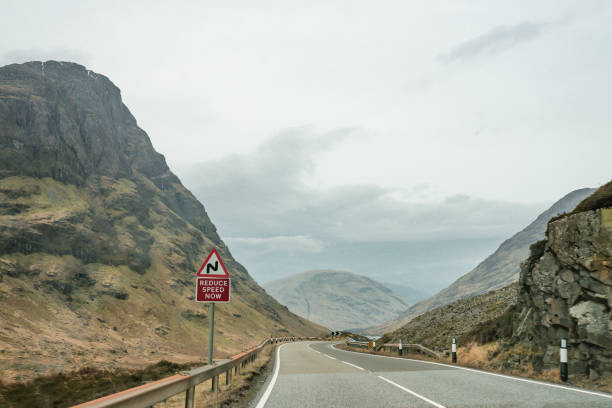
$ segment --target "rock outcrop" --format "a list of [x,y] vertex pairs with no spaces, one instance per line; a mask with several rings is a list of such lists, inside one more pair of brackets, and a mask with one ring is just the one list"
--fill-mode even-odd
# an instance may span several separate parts
[[[568,338],[569,374],[585,374],[593,378],[612,375],[612,208],[603,207],[574,213],[549,222],[546,240],[538,242],[531,247],[531,256],[522,264],[519,298],[520,311],[514,319],[513,340],[531,348],[534,352],[533,365],[536,370],[557,367],[559,363],[559,344],[562,337]],[[599,190],[610,188],[610,183]]]

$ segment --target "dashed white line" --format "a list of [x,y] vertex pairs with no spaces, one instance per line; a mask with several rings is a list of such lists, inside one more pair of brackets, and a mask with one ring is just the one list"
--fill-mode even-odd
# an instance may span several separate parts
[[342,360],[338,360],[346,364],[356,368],[363,371],[367,371],[363,368],[348,362]]
[[364,371],[368,371],[363,368],[345,361],[336,358],[326,354],[311,347],[312,343],[311,345],[310,343],[309,348],[312,350],[322,355],[331,359],[339,361],[343,363],[351,366],[358,369]]
[[424,401],[438,408],[444,408],[446,407],[421,395],[392,381],[386,378],[381,376],[377,376],[377,377],[398,388]]

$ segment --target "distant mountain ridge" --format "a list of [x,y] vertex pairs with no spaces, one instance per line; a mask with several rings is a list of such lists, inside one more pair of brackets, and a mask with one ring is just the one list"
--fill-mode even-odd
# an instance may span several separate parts
[[378,333],[384,333],[402,327],[413,318],[433,309],[443,306],[458,300],[481,294],[504,287],[518,280],[521,262],[525,260],[529,254],[529,246],[534,243],[544,238],[548,220],[560,214],[572,211],[580,202],[596,190],[591,188],[583,188],[571,192],[556,202],[547,210],[541,214],[530,224],[524,229],[502,243],[494,253],[489,256],[473,270],[459,278],[452,284],[431,297],[415,304],[395,319],[373,328],[369,328],[367,332]]
[[263,285],[266,290],[280,302],[288,307],[290,311],[334,330],[357,329],[381,323],[393,318],[410,306],[410,302],[382,284],[366,277],[348,272],[328,270],[305,271]]

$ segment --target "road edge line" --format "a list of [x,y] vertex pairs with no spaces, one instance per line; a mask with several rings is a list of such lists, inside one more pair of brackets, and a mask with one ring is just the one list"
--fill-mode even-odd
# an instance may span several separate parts
[[278,375],[280,367],[280,349],[287,344],[283,344],[277,348],[276,353],[275,369],[274,370],[273,376],[266,390],[258,402],[255,408],[263,408],[267,402],[268,399],[276,382]]
[[[600,392],[587,390],[565,386],[559,384],[549,383],[541,381],[507,375],[459,366],[422,360],[411,359],[365,353],[359,353],[375,356],[375,357],[388,358],[400,360],[409,361],[438,365],[446,367],[464,370],[473,372],[483,374],[505,378],[517,381],[519,381],[541,385],[577,392],[612,399],[612,395]],[[354,353],[358,353],[360,352],[349,350],[344,350],[336,348],[334,343],[332,346],[335,350]]]
[[438,408],[446,408],[446,407],[419,394],[394,382],[384,377],[377,375],[377,377],[392,385],[393,385],[410,394],[434,406]]

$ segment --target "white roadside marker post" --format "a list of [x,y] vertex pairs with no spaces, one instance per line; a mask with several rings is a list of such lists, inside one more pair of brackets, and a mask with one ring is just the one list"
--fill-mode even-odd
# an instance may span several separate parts
[[456,345],[456,341],[454,337],[452,339],[452,363],[456,363],[457,362]]
[[565,338],[561,338],[560,355],[560,379],[565,382],[567,381],[568,377],[568,366],[567,343],[567,339]]
[[403,352],[402,347],[402,339],[399,339],[398,353],[400,357],[401,355],[402,357]]

